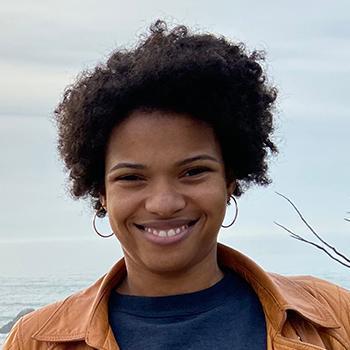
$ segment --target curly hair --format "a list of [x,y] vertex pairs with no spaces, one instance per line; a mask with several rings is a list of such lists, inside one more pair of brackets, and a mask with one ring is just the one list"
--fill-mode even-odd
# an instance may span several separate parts
[[90,197],[94,208],[101,217],[105,214],[99,199],[104,190],[105,149],[112,129],[128,116],[134,109],[147,108],[188,114],[209,124],[213,129],[221,146],[227,178],[236,180],[237,184],[234,195],[238,196],[253,183],[263,185],[269,184],[270,180],[267,175],[267,159],[269,154],[276,153],[277,149],[271,138],[273,130],[273,110],[277,92],[276,88],[268,84],[261,63],[264,59],[263,53],[256,51],[248,53],[243,43],[233,43],[223,37],[218,37],[211,34],[200,34],[191,32],[186,26],[180,25],[169,31],[165,22],[158,19],[150,28],[150,32],[142,38],[135,48],[128,50],[118,50],[112,53],[105,64],[100,64],[92,70],[83,72],[72,85],[67,87],[62,100],[54,112],[58,128],[58,149],[69,175],[71,193],[75,198]]

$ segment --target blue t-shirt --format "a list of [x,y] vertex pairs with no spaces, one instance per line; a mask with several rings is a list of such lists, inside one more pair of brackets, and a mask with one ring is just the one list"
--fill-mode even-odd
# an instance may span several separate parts
[[122,295],[113,291],[110,297],[109,306],[109,321],[117,342],[122,350],[173,350],[190,349],[203,350],[209,349],[232,350],[266,350],[266,327],[264,315],[261,305],[256,295],[247,282],[237,275],[231,272],[226,272],[224,278],[210,288],[192,293],[171,296],[157,297],[143,297]]

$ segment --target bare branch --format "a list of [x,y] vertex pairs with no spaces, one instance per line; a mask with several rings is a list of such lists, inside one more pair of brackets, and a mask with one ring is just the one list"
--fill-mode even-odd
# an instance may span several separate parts
[[283,229],[290,233],[291,237],[295,239],[306,243],[316,247],[324,252],[332,259],[336,261],[346,267],[350,268],[350,264],[345,263],[336,257],[332,255],[328,250],[323,247],[311,241],[307,240],[300,236],[296,234],[292,231],[284,226],[276,222],[273,222],[277,225]]
[[[275,193],[282,197],[290,203],[308,229],[314,234],[314,236],[326,246],[335,252],[339,257],[343,258],[346,262],[350,263],[350,259],[340,252],[334,247],[324,240],[312,227],[306,220],[303,216],[300,211],[296,206],[289,198],[282,194],[278,192]],[[311,244],[317,247],[318,245],[315,243],[303,239],[295,238],[299,235],[294,234],[292,231],[288,230],[287,231],[292,234],[292,237],[297,239],[302,240],[307,243]],[[327,254],[331,256],[336,260],[338,260],[335,258],[327,252]],[[276,224],[279,226],[285,229],[282,225]],[[325,249],[324,248],[320,249],[325,251]]]

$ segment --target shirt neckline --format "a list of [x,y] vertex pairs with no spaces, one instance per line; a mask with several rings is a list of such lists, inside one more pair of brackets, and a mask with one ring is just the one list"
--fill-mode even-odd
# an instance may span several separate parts
[[239,276],[230,272],[226,272],[223,278],[211,287],[195,292],[177,295],[153,297],[147,297],[127,295],[121,294],[114,290],[111,294],[109,304],[110,312],[120,312],[143,317],[150,317],[155,318],[164,317],[183,316],[205,312],[218,306],[224,303],[228,296],[235,296],[243,286],[244,282]]

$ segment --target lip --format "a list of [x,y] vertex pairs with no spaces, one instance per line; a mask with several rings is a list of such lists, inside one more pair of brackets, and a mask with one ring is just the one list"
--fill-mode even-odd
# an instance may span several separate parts
[[[141,224],[134,224],[138,231],[142,233],[145,238],[152,243],[159,245],[169,245],[174,244],[183,240],[189,236],[192,232],[194,228],[200,220],[200,218],[196,219],[184,219],[164,220],[144,222]],[[168,230],[177,228],[186,226],[186,228],[182,228],[182,232],[179,233],[173,236],[166,236],[164,237],[158,236],[147,231],[145,228],[150,228],[158,230]]]

